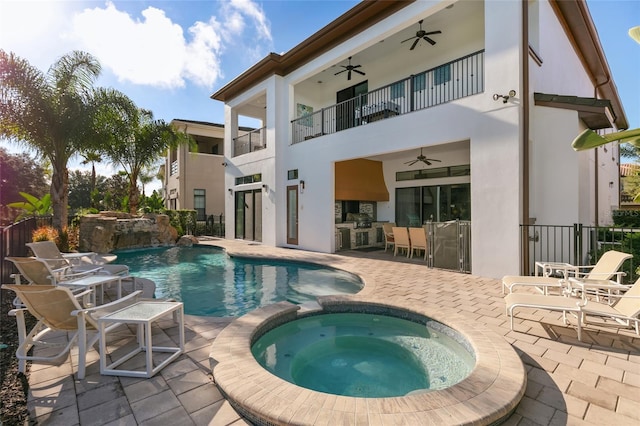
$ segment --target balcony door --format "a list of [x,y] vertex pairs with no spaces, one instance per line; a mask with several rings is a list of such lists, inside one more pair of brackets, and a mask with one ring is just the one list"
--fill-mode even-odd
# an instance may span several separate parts
[[336,99],[336,129],[337,131],[356,126],[356,118],[355,109],[360,107],[357,97],[366,94],[368,90],[368,81],[365,81],[344,89],[337,92]]

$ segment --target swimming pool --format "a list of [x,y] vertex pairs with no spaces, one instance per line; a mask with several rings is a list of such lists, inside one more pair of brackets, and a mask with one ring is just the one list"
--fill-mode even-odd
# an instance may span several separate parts
[[173,298],[184,302],[185,313],[192,315],[221,317],[242,315],[259,307],[284,300],[299,304],[313,300],[318,296],[334,294],[354,294],[362,289],[363,283],[359,278],[347,272],[302,262],[232,258],[221,249],[208,246],[197,245],[192,247],[154,248],[120,251],[116,252],[118,258],[116,262],[129,266],[131,275],[153,280],[156,284],[156,298]]

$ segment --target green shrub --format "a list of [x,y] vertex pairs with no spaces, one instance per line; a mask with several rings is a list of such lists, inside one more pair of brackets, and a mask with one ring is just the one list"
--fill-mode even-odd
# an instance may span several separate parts
[[614,226],[640,228],[640,210],[614,210],[612,213],[612,217],[614,222]]
[[178,232],[178,237],[182,236],[188,233],[193,234],[196,230],[196,224],[197,212],[194,210],[167,210],[166,213],[169,217],[170,223]]

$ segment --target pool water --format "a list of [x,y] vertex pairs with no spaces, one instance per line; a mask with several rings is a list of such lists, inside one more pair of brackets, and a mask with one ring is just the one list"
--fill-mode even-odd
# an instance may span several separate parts
[[298,304],[315,299],[315,296],[333,294],[354,294],[361,290],[363,285],[359,278],[346,272],[307,263],[234,258],[230,257],[221,249],[205,246],[158,248],[118,251],[117,263],[129,265],[131,275],[153,280],[156,284],[156,298],[172,298],[184,302],[185,313],[192,315],[221,317],[242,315],[261,306],[285,300]]
[[258,363],[275,375],[291,383],[316,391],[345,396],[377,398],[401,396],[414,392],[430,391],[449,387],[467,377],[475,366],[475,358],[463,345],[443,332],[422,324],[394,317],[370,314],[352,313],[338,313],[311,316],[292,321],[267,332],[252,345],[252,353]]

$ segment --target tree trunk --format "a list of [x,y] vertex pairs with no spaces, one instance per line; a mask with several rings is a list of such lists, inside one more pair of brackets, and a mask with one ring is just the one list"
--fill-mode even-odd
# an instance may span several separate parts
[[68,223],[68,171],[66,166],[55,163],[52,164],[53,170],[51,187],[50,192],[52,201],[53,213],[53,227],[61,231]]
[[130,175],[129,188],[129,208],[131,214],[137,214],[138,205],[139,199],[139,194],[137,186],[137,175]]

